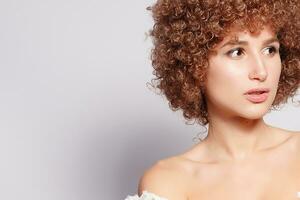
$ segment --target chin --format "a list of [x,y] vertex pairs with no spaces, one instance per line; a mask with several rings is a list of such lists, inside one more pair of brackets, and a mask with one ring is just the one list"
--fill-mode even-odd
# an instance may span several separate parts
[[245,108],[243,113],[239,113],[241,114],[241,117],[249,119],[258,119],[262,118],[269,112],[270,106],[264,105],[260,105],[262,106],[254,106],[247,109],[245,111]]

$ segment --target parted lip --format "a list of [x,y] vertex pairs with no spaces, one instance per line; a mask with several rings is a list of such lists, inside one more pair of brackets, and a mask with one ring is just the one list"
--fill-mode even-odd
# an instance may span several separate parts
[[244,93],[245,94],[249,94],[259,92],[268,92],[271,90],[267,88],[254,88],[252,89],[251,89]]

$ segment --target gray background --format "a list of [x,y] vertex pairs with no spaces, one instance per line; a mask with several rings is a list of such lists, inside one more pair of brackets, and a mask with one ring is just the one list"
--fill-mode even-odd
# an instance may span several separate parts
[[[138,179],[144,170],[159,159],[182,152],[193,144],[193,138],[204,129],[195,125],[186,125],[181,113],[171,111],[166,100],[146,87],[146,83],[153,78],[149,57],[151,42],[144,34],[152,27],[152,20],[146,7],[155,1],[133,0],[129,1],[63,0],[30,0],[26,1],[16,0],[2,1],[0,3],[0,166],[0,199],[11,200],[51,200],[124,199],[127,194],[136,194]],[[299,109],[288,104],[279,112],[273,112],[265,117],[268,122],[276,126],[293,130],[300,130],[299,117]]]

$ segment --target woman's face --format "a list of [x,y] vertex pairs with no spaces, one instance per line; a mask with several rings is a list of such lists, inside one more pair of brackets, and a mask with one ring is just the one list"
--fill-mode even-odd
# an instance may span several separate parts
[[[240,32],[234,33],[238,40],[234,40],[233,37],[227,36],[215,49],[218,54],[209,56],[209,64],[206,87],[206,96],[209,115],[213,115],[217,113],[229,117],[241,117],[249,119],[257,119],[262,117],[270,108],[275,98],[281,71],[281,61],[279,53],[279,43],[274,33],[265,28],[257,35],[252,35],[248,32]],[[262,88],[270,90],[261,94],[244,94],[251,89],[260,89]]]

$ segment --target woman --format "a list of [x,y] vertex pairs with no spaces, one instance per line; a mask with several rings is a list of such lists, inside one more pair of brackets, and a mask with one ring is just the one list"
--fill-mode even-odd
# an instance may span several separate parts
[[140,180],[137,195],[127,197],[127,199],[210,200],[291,200],[300,198],[300,132],[294,132],[270,126],[264,122],[263,117],[271,108],[275,108],[295,95],[300,83],[300,0],[159,0],[150,8],[155,22],[151,35],[153,37],[154,47],[151,58],[156,78],[156,85],[167,98],[173,110],[181,109],[185,118],[189,120],[193,120],[202,125],[208,125],[208,136],[189,150],[178,155],[158,161],[144,173]]

